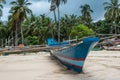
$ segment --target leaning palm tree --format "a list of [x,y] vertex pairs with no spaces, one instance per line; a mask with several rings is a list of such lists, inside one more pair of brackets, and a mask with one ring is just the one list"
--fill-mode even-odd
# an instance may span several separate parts
[[118,23],[120,15],[120,10],[119,6],[120,8],[119,0],[110,0],[110,2],[105,2],[102,4],[106,7],[104,9],[106,10],[105,15],[104,15],[106,20],[112,21],[112,25],[113,23],[115,27],[114,26],[115,33],[116,35],[117,31],[116,26]]
[[67,3],[67,0],[47,0],[50,2],[54,4],[55,4],[56,8],[57,6],[58,12],[58,42],[60,42],[60,12],[59,8],[60,4],[65,3],[63,4]]
[[7,3],[4,1],[6,0],[0,0],[0,18],[2,16],[2,12],[3,4]]
[[82,15],[81,17],[84,22],[84,24],[88,24],[88,26],[89,26],[92,20],[91,15],[91,14],[93,11],[88,4],[87,4],[80,6]]
[[57,23],[57,19],[55,9],[56,11],[56,7],[54,3],[52,2],[51,1],[50,11],[53,11],[54,15],[55,23]]
[[5,45],[5,43],[4,45],[6,38],[7,40],[7,30],[8,30],[7,26],[3,24],[4,23],[0,21],[0,46],[4,47],[2,46]]
[[[11,15],[8,17],[8,24],[11,27],[11,31],[12,31],[12,38],[14,38],[13,36],[14,36],[14,34],[13,33],[15,33],[15,38],[13,42],[15,42],[15,46],[17,46],[18,45],[18,20],[16,20],[16,16],[12,14],[12,15]],[[14,43],[13,43],[14,44]]]
[[10,3],[12,6],[12,7],[10,11],[11,12],[13,17],[11,18],[14,18],[13,21],[16,20],[16,23],[18,27],[18,29],[21,28],[22,44],[24,43],[23,38],[24,38],[23,35],[23,30],[21,24],[26,18],[27,20],[27,14],[28,14],[32,15],[32,11],[27,7],[32,4],[29,2],[27,1],[29,0],[15,0],[17,1],[13,1]]

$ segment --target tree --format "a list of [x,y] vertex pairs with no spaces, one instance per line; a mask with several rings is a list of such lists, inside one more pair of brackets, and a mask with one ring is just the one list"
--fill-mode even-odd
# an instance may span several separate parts
[[68,41],[70,34],[71,30],[73,27],[74,26],[79,25],[79,17],[76,16],[78,15],[71,14],[73,15],[68,15],[66,13],[64,17],[61,17],[60,22],[61,22],[60,27],[61,25],[61,38],[67,39]]
[[2,15],[2,11],[3,5],[1,5],[6,3],[6,1],[4,0],[0,0],[0,18]]
[[118,23],[118,22],[120,19],[119,20],[120,14],[120,10],[119,6],[120,8],[119,0],[110,0],[110,2],[104,2],[104,4],[102,4],[106,7],[104,9],[106,10],[105,15],[104,15],[106,20],[111,21],[114,27],[115,33],[116,34],[117,34],[117,30],[116,27]]
[[9,4],[13,5],[10,11],[12,13],[12,17],[10,18],[13,18],[13,22],[15,19],[16,23],[16,27],[17,25],[18,29],[21,28],[22,44],[24,44],[23,37],[23,30],[21,24],[26,18],[27,20],[27,14],[28,14],[32,15],[32,11],[27,7],[32,4],[27,1],[29,0],[15,0],[17,1],[13,1]]
[[[13,43],[16,47],[18,44],[18,23],[16,19],[16,16],[14,15],[10,15],[8,18],[8,22],[9,20],[8,25],[11,27],[12,31],[12,38],[15,40],[12,42],[15,42],[15,44]],[[14,34],[15,32],[15,36],[14,38]]]
[[82,15],[81,17],[83,21],[84,24],[90,26],[91,20],[92,22],[91,14],[93,11],[88,4],[87,4],[80,6]]
[[56,24],[57,24],[57,19],[55,9],[56,11],[56,8],[55,3],[51,2],[50,11],[53,11],[54,15],[54,19]]
[[26,28],[25,33],[25,35],[26,39],[28,35],[31,36],[37,36],[38,38],[38,44],[42,44],[46,42],[44,41],[48,40],[46,39],[51,36],[50,33],[50,24],[52,23],[50,18],[45,16],[45,14],[38,16],[30,16],[32,17],[28,18],[28,20],[26,20],[23,24],[24,27]]
[[100,20],[94,23],[93,24],[93,28],[92,28],[96,33],[97,34],[111,34],[111,30],[112,30],[110,26],[111,26],[110,22],[109,22],[105,20]]
[[55,4],[58,10],[58,42],[60,42],[60,12],[59,7],[61,3],[65,3],[64,4],[68,1],[66,0],[47,0],[50,2]]
[[94,35],[94,31],[91,29],[90,29],[86,26],[82,24],[81,24],[77,26],[75,26],[73,27],[70,34],[71,38],[74,39],[77,37],[77,38],[81,38],[89,36]]
[[9,30],[5,24],[2,24],[4,23],[0,21],[0,43],[1,47],[2,47],[6,45],[4,44],[6,39],[7,39],[7,34],[8,30]]
[[[45,42],[50,35],[50,28],[49,27],[51,26],[49,26],[51,22],[50,18],[46,17],[44,13],[43,15],[40,15],[37,21],[38,24],[36,26],[33,31],[38,37],[39,39],[39,44],[45,43]],[[39,34],[38,35],[38,33],[39,33]],[[43,37],[43,35],[44,35],[44,36]]]

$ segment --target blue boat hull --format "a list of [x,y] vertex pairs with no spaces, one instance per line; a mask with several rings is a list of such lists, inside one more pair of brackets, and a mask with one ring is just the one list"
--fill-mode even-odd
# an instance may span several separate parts
[[61,49],[57,50],[53,50],[52,49],[51,54],[61,61],[61,63],[68,67],[68,68],[72,69],[77,72],[81,72],[86,58],[90,50],[98,43],[99,39],[100,38],[95,38],[97,37],[93,38],[87,38],[83,39],[83,42],[82,43],[78,43],[74,45],[70,46],[66,46],[66,48],[64,47]]
[[48,38],[47,41],[48,42],[48,46],[52,46],[55,47],[53,46],[57,47],[61,47],[69,45],[69,44],[68,40],[67,42],[58,42],[54,39],[52,38]]

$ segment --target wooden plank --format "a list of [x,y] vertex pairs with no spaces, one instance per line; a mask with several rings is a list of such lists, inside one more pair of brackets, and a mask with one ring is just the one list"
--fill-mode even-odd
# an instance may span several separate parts
[[6,49],[0,50],[0,54],[7,53],[11,53],[24,52],[31,52],[38,51],[49,50],[58,49],[60,47],[37,47],[35,48],[16,48]]

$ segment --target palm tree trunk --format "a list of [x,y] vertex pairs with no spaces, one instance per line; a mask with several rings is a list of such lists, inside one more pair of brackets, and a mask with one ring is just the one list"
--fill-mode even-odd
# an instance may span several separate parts
[[2,39],[0,39],[0,47],[2,47]]
[[3,39],[1,39],[1,40],[2,49],[4,44],[3,43]]
[[1,46],[1,37],[0,39],[0,48]]
[[115,34],[117,34],[117,26],[115,22]]
[[117,34],[117,20],[115,18],[114,24],[115,28],[114,26],[115,30],[115,34]]
[[17,24],[16,22],[16,26],[15,37],[15,46],[18,46],[18,32],[17,34],[18,30],[17,28]]
[[38,38],[39,42],[38,40],[38,45],[42,44],[41,43],[41,36],[39,34]]
[[12,42],[11,46],[15,45],[14,44],[14,31],[12,29],[12,40],[11,44]]
[[9,35],[8,39],[8,43],[7,41],[8,45],[9,47],[10,45],[10,40],[11,42],[10,37]]
[[[56,13],[54,9],[53,13],[54,13],[55,25],[55,26],[58,25],[57,21]],[[52,31],[51,29],[52,33],[52,38],[54,38],[54,29],[51,25],[51,27]],[[57,32],[58,30],[58,26],[57,27]]]
[[21,32],[22,44],[24,44],[24,40],[23,29],[21,25]]
[[5,46],[8,46],[8,39],[5,39]]
[[53,39],[54,37],[54,28],[53,30],[54,25],[52,23],[49,25],[52,37]]
[[57,23],[57,19],[55,10],[53,11],[54,15],[55,23]]
[[60,42],[60,14],[59,7],[57,7],[58,9],[58,42]]
[[117,34],[120,34],[120,28],[118,26],[117,29]]
[[117,29],[115,24],[115,34],[117,34]]
[[116,25],[116,21],[114,21],[114,30],[115,32],[113,33],[117,34]]

